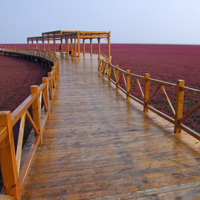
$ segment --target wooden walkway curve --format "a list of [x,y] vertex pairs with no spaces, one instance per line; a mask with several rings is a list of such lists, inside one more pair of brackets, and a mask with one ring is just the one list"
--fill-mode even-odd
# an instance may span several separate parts
[[173,125],[153,113],[143,114],[141,106],[131,100],[127,101],[122,93],[115,90],[111,83],[107,82],[97,71],[97,56],[93,55],[92,60],[88,53],[80,62],[60,57],[60,76],[58,82],[54,103],[43,136],[43,140],[44,144],[38,149],[35,157],[21,198],[25,200],[32,199],[143,199],[200,199],[200,144],[196,139],[183,132],[180,134],[173,134]]

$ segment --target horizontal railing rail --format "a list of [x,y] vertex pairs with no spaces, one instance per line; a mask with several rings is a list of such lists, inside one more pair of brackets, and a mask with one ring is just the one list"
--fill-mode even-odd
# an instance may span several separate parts
[[58,60],[58,58],[57,54],[53,51],[42,50],[34,49],[26,49],[14,47],[10,47],[1,45],[1,46],[0,50],[4,52],[17,53],[24,55],[27,55],[39,57],[41,58],[50,60],[54,62]]
[[[48,77],[42,77],[42,84],[38,86],[36,85],[30,87],[31,93],[12,113],[9,111],[0,111],[0,153],[2,176],[3,177],[4,193],[7,195],[13,196],[14,199],[21,199],[21,195],[26,182],[33,159],[37,149],[38,145],[42,145],[43,141],[42,139],[42,135],[46,122],[50,115],[50,109],[52,104],[59,72],[59,63],[57,55],[53,52],[40,51],[36,50],[30,50],[11,48],[4,47],[0,49],[7,52],[19,53],[31,55],[38,56],[42,58],[49,59],[55,64],[51,69],[51,72],[48,73]],[[22,155],[22,146],[26,119],[30,124],[35,133],[35,137],[28,153],[25,160],[22,165],[21,161]],[[19,120],[19,130],[17,146],[15,147],[13,136],[13,127]]]
[[[150,78],[150,74],[145,74],[145,76],[142,76],[130,73],[130,70],[125,71],[125,70],[119,68],[119,66],[111,64],[111,62],[108,62],[103,59],[98,58],[98,71],[111,82],[116,85],[116,89],[120,89],[126,96],[127,99],[131,98],[143,106],[143,111],[147,113],[149,109],[150,110],[167,120],[173,124],[174,124],[174,133],[180,133],[181,129],[185,131],[194,137],[200,140],[200,134],[194,130],[183,124],[184,119],[185,120],[199,108],[200,108],[200,101],[193,107],[183,115],[184,101],[184,92],[186,92],[200,96],[200,90],[195,89],[191,88],[185,86],[183,80],[178,80],[176,84]],[[171,111],[171,115],[163,113],[163,112],[150,105],[151,102],[159,90],[161,90],[165,99]],[[173,105],[165,88],[171,88],[175,91],[176,95],[176,99],[175,108]],[[132,94],[134,85],[138,85],[141,96],[141,98],[137,97]],[[154,84],[156,86],[154,90],[150,96],[150,84]],[[142,81],[143,86],[144,87],[140,86]]]

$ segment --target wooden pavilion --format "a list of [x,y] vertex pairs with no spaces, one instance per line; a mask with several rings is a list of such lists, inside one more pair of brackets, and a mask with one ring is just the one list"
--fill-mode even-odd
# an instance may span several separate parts
[[[54,47],[54,52],[56,52],[56,41],[60,41],[61,49],[61,53],[65,53],[63,51],[63,39],[65,42],[65,50],[67,56],[69,53],[69,39],[70,41],[71,51],[72,53],[74,49],[78,54],[79,61],[80,59],[80,51],[81,53],[80,44],[82,39],[82,45],[83,49],[82,51],[84,56],[85,52],[85,40],[88,39],[90,40],[90,53],[92,57],[92,40],[97,38],[98,42],[98,55],[99,57],[101,52],[100,43],[100,39],[103,38],[107,39],[108,47],[108,57],[110,60],[110,32],[100,31],[85,31],[65,30],[56,30],[58,31],[54,31],[46,32],[42,33],[42,36],[34,37],[28,37],[27,39],[27,43],[28,49],[30,49],[30,41],[32,45],[31,49],[34,49],[34,45],[35,43],[37,49],[39,49],[39,47],[38,43],[42,41],[43,46],[43,50],[45,50],[45,44],[47,41],[48,45],[48,51],[50,51],[50,42],[53,41]],[[76,49],[76,46],[78,46],[78,49]]]

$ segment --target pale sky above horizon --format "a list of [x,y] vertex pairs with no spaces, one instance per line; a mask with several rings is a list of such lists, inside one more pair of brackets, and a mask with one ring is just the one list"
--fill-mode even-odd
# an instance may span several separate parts
[[46,0],[36,0],[32,1],[28,0],[13,0],[9,1],[5,0],[0,0],[0,6],[1,18],[0,25],[1,29],[0,34],[0,44],[15,43],[26,43],[26,37],[40,36],[42,32],[58,30],[74,30],[97,31],[111,31],[111,43],[126,43],[159,44],[200,44],[200,0],[103,0],[99,1],[95,0],[78,0],[74,1],[64,0],[58,0],[54,1]]

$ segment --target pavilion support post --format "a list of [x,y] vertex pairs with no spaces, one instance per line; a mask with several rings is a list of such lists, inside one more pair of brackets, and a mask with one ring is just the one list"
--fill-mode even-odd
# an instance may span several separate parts
[[100,52],[101,54],[100,49],[100,38],[98,38],[98,57],[100,60]]
[[78,59],[80,63],[80,39],[79,32],[77,37],[78,49]]
[[180,133],[181,131],[181,126],[180,128],[181,123],[179,121],[182,117],[183,116],[183,112],[184,96],[184,90],[181,90],[181,87],[184,87],[185,83],[184,80],[178,80],[177,83],[176,101],[175,118],[174,131],[174,133]]
[[110,37],[108,37],[108,59],[111,60],[110,45]]
[[74,46],[75,54],[77,51],[76,38],[75,40],[74,38]]
[[43,50],[45,50],[45,48],[44,37],[42,40],[43,46]]
[[61,37],[61,56],[63,56],[63,41]]
[[39,49],[38,40],[37,38],[36,43],[36,49],[38,50]]
[[90,38],[90,54],[92,58],[92,38]]
[[71,38],[71,58],[73,61],[73,38]]
[[67,38],[65,38],[65,45],[66,57],[69,53],[69,39]]
[[50,47],[49,38],[48,36],[48,51],[50,51]]
[[27,38],[27,48],[30,49],[29,44],[29,40]]
[[85,39],[83,39],[83,55],[85,55]]
[[0,127],[7,127],[7,134],[5,138],[0,144],[0,152],[1,168],[3,180],[4,190],[5,195],[9,195],[14,197],[12,198],[16,200],[21,200],[20,193],[19,178],[18,176],[16,159],[15,152],[14,141],[12,127],[11,116],[11,112],[9,111],[1,111],[0,114]]
[[56,52],[56,45],[55,34],[54,37],[54,52]]

